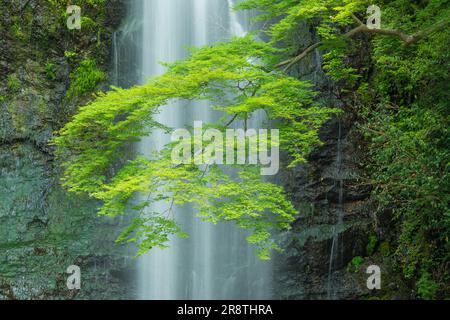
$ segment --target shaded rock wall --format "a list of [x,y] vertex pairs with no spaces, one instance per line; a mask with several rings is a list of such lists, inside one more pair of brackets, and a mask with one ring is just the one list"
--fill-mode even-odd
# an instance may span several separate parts
[[[53,7],[45,0],[17,1],[0,0],[0,226],[0,299],[61,299],[65,298],[86,299],[125,299],[134,297],[134,291],[131,249],[115,246],[114,240],[120,230],[120,221],[96,217],[97,204],[88,199],[67,194],[60,188],[58,164],[48,143],[54,132],[67,122],[78,106],[90,99],[89,93],[71,100],[64,99],[71,81],[71,74],[81,60],[89,57],[95,59],[97,66],[106,72],[110,67],[111,36],[124,14],[122,1],[106,1],[105,7],[82,7],[82,15],[90,18],[102,28],[86,28],[79,31],[70,31],[65,27],[64,10]],[[66,268],[71,265],[77,265],[81,267],[82,290],[71,291],[66,288]],[[108,80],[98,84],[97,88],[106,87]]]
[[[365,155],[364,142],[355,124],[356,113],[344,103],[338,87],[327,78],[322,69],[322,59],[317,51],[307,57],[291,71],[293,75],[312,82],[319,93],[318,100],[329,106],[341,108],[344,112],[326,123],[319,134],[324,144],[316,149],[309,157],[308,164],[298,166],[292,170],[284,170],[278,182],[285,186],[300,214],[291,231],[280,235],[285,251],[275,257],[277,268],[275,273],[276,295],[284,299],[338,299],[360,298],[370,293],[366,287],[366,278],[361,265],[357,273],[346,271],[353,257],[366,255],[366,249],[373,227],[371,188],[365,181],[363,165]],[[314,35],[306,25],[298,34],[299,47],[306,47],[313,42]]]

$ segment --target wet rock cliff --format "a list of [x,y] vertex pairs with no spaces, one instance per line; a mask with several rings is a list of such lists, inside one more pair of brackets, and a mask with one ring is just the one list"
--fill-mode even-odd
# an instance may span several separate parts
[[[68,121],[79,105],[89,101],[91,92],[108,85],[112,33],[117,27],[123,14],[124,7],[121,1],[106,1],[103,6],[82,5],[82,30],[68,30],[66,24],[65,1],[24,0],[0,0],[0,225],[0,299],[44,299],[129,298],[133,296],[133,283],[129,249],[115,246],[114,239],[120,229],[117,221],[96,217],[97,204],[85,198],[69,195],[62,190],[59,182],[60,170],[49,142],[55,131]],[[72,265],[78,265],[81,269],[81,290],[68,290],[66,269]]]
[[[293,225],[292,230],[280,235],[285,251],[275,256],[276,270],[275,274],[276,296],[285,299],[364,299],[376,296],[377,292],[371,292],[366,285],[367,278],[366,269],[371,264],[383,265],[383,260],[377,256],[372,256],[378,243],[379,223],[374,215],[374,202],[371,196],[372,188],[366,176],[365,169],[367,151],[365,142],[358,127],[358,113],[351,100],[343,95],[338,85],[332,82],[323,72],[321,55],[317,50],[291,70],[291,74],[305,80],[311,81],[319,93],[318,99],[325,105],[340,108],[342,112],[326,123],[319,133],[324,145],[316,148],[308,158],[308,163],[292,169],[285,169],[278,179],[279,183],[285,186],[299,212],[299,218]],[[308,47],[314,40],[314,34],[307,25],[299,32],[297,41],[300,48]],[[359,57],[354,57],[357,64]]]

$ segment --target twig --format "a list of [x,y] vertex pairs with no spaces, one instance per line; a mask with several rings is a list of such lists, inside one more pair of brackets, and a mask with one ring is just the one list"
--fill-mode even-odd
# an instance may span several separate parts
[[236,113],[233,117],[225,126],[225,128],[229,127],[236,119],[238,115],[238,113]]

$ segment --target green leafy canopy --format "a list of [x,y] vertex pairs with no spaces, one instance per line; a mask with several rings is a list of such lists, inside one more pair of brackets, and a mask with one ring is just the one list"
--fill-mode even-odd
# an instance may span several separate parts
[[[173,165],[170,156],[170,144],[152,159],[147,159],[138,155],[126,163],[115,173],[111,173],[111,168],[120,160],[126,158],[125,146],[157,129],[172,130],[157,122],[154,117],[169,102],[175,99],[189,101],[208,100],[213,108],[224,113],[223,123],[210,124],[224,131],[230,118],[245,119],[258,110],[263,110],[280,130],[280,145],[290,156],[292,166],[305,161],[307,155],[315,145],[321,144],[317,131],[335,109],[324,107],[314,102],[315,93],[309,83],[298,80],[274,69],[271,60],[279,52],[270,45],[247,36],[211,46],[194,49],[188,59],[167,65],[167,73],[149,80],[147,84],[126,89],[115,88],[107,93],[99,93],[94,101],[80,109],[78,114],[59,133],[54,142],[58,147],[58,154],[64,161],[65,174],[63,180],[69,191],[87,193],[92,197],[104,201],[99,214],[113,216],[128,214],[138,216],[119,238],[117,242],[138,242],[140,255],[156,246],[165,247],[170,233],[185,236],[173,218],[172,206],[177,205],[193,204],[201,219],[214,223],[221,221],[234,222],[238,227],[251,230],[248,241],[256,246],[259,257],[268,260],[270,249],[279,249],[270,234],[277,229],[287,229],[297,213],[281,187],[261,180],[258,168],[244,165],[235,167],[233,178],[219,166],[209,166],[205,169],[192,165]],[[168,211],[150,213],[145,209],[157,201],[168,202]],[[147,200],[136,200],[136,194],[148,194]],[[134,206],[129,206],[133,199]]]

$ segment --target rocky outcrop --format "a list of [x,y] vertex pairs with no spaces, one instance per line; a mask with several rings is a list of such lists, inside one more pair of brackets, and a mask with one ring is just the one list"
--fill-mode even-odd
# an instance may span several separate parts
[[[372,214],[371,188],[365,179],[363,166],[365,157],[364,142],[355,124],[356,113],[344,103],[339,94],[339,88],[328,79],[322,69],[322,59],[317,51],[298,65],[292,74],[302,79],[311,81],[320,94],[318,99],[327,106],[338,107],[344,112],[327,122],[320,132],[320,136],[324,144],[316,149],[309,157],[307,164],[298,166],[292,170],[285,170],[278,181],[285,186],[300,214],[291,231],[280,235],[285,251],[275,257],[277,269],[275,273],[276,296],[285,299],[340,299],[361,298],[371,294],[366,286],[366,278],[363,263],[358,261],[356,267],[351,264],[355,257],[365,257],[370,236],[373,232],[374,218]],[[306,27],[298,35],[299,47],[304,47],[313,42],[310,28]]]
[[[316,299],[337,298],[354,298],[368,293],[365,281],[361,282],[353,272],[347,272],[347,267],[354,257],[365,256],[373,221],[371,214],[370,186],[364,184],[364,180],[358,166],[359,160],[364,156],[357,146],[358,135],[353,126],[350,115],[346,114],[329,122],[323,129],[321,134],[324,145],[319,148],[310,156],[308,165],[300,166],[282,178],[289,193],[293,194],[294,202],[300,211],[300,216],[293,226],[293,230],[283,235],[284,247],[288,249],[277,258],[280,270],[277,283],[280,283],[279,294],[284,298]],[[342,165],[337,164],[338,152],[342,152]],[[338,150],[339,130],[342,135],[340,141],[343,150]],[[338,218],[342,214],[342,221]]]
[[[116,246],[114,240],[120,230],[120,221],[96,217],[97,204],[89,199],[68,194],[61,189],[59,166],[49,142],[54,132],[67,122],[78,107],[89,99],[89,93],[71,100],[65,98],[71,83],[71,75],[81,60],[93,56],[99,68],[107,71],[109,67],[112,33],[124,15],[121,1],[108,0],[103,7],[93,6],[83,8],[82,15],[91,18],[100,27],[89,29],[88,25],[78,32],[66,30],[63,7],[53,7],[48,0],[14,1],[2,0],[0,15],[0,117],[0,299],[125,299],[134,297],[132,252],[127,248]],[[66,269],[71,265],[78,265],[81,269],[82,290],[68,290]],[[107,86],[108,80],[98,84],[97,88]]]

